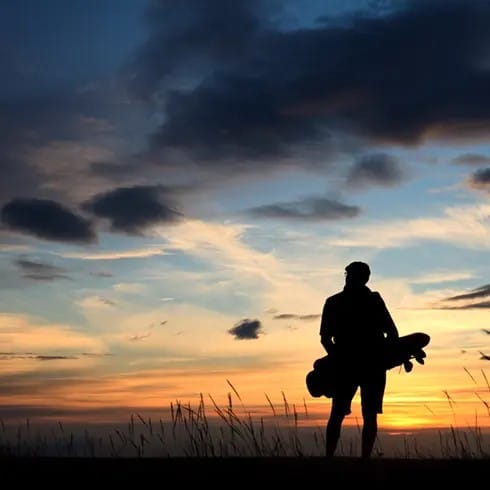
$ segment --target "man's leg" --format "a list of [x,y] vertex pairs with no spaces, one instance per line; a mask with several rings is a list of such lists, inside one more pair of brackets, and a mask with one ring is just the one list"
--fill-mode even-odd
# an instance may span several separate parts
[[344,419],[345,415],[345,411],[340,409],[338,405],[333,404],[331,413],[327,424],[326,431],[326,456],[331,458],[334,454],[340,437],[342,423]]
[[362,438],[362,448],[361,452],[362,458],[370,458],[377,435],[377,415],[383,413],[383,404],[384,392],[386,384],[386,371],[381,369],[373,373],[366,382],[361,384],[361,399],[363,423]]
[[342,423],[346,415],[351,414],[351,402],[357,389],[357,385],[350,383],[345,383],[340,386],[337,386],[337,393],[332,399],[332,405],[330,414],[326,429],[326,457],[332,457],[335,453],[340,436]]
[[373,449],[377,434],[377,412],[372,413],[363,413],[363,419],[362,442],[362,458],[366,459],[370,457]]

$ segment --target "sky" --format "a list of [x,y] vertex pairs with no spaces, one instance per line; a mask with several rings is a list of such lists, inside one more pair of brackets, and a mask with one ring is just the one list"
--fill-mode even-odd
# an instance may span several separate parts
[[[344,267],[354,259],[368,262],[372,272],[369,287],[382,295],[402,335],[422,330],[431,336],[425,365],[408,372],[389,370],[381,429],[396,432],[456,425],[490,428],[489,395],[490,313],[490,30],[490,6],[487,1],[261,0],[168,0],[5,0],[0,2],[1,62],[5,74],[0,81],[0,414],[4,422],[64,420],[91,423],[124,420],[132,413],[157,414],[177,400],[196,404],[202,395],[225,405],[231,392],[256,414],[268,414],[272,404],[287,402],[310,411],[301,423],[324,427],[331,400],[313,398],[306,392],[305,375],[324,353],[319,336],[320,314],[326,297],[343,289]],[[345,424],[357,424],[357,407]]]

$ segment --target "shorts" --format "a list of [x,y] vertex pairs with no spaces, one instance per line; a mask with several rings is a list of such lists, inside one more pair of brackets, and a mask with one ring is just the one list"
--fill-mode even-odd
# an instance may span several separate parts
[[351,414],[351,403],[359,387],[360,389],[360,394],[362,413],[375,413],[379,414],[383,413],[383,401],[386,383],[386,370],[380,369],[369,373],[347,374],[343,375],[337,382],[335,392],[332,398],[332,410],[339,411],[346,415]]

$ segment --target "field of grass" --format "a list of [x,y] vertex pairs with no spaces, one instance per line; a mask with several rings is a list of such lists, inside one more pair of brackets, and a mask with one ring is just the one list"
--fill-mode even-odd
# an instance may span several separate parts
[[[131,414],[127,423],[120,426],[92,427],[69,426],[59,422],[50,427],[37,427],[27,419],[24,424],[11,425],[0,422],[0,473],[3,483],[48,485],[54,487],[70,484],[89,485],[199,484],[220,488],[248,484],[300,486],[338,483],[344,485],[350,482],[366,486],[375,483],[377,487],[413,484],[471,482],[487,481],[490,474],[490,432],[477,427],[449,427],[445,430],[433,430],[429,439],[424,439],[422,431],[416,432],[412,440],[401,438],[397,447],[388,449],[386,438],[381,429],[373,456],[368,462],[359,458],[360,427],[347,427],[343,429],[337,456],[331,459],[324,458],[324,425],[308,424],[309,414],[306,403],[299,409],[283,395],[283,403],[276,407],[267,396],[271,416],[258,418],[246,407],[234,386],[228,382],[230,388],[225,405],[220,407],[210,395],[207,405],[203,395],[195,406],[177,401],[169,406],[167,418],[152,419],[138,414]],[[488,401],[481,400],[490,417]]]
[[[284,393],[282,405],[276,407],[266,395],[270,410],[270,416],[255,416],[246,406],[236,388],[228,381],[230,388],[225,406],[220,406],[210,395],[207,404],[203,395],[195,406],[177,401],[170,404],[167,418],[152,419],[138,414],[131,414],[127,423],[117,426],[69,426],[59,422],[52,426],[36,427],[28,420],[19,425],[7,425],[0,421],[0,456],[6,457],[65,458],[209,458],[310,458],[323,457],[325,445],[325,427],[326,417],[320,426],[314,421],[309,422],[309,412],[306,402],[299,408],[289,403]],[[484,430],[476,425],[472,427],[451,427],[426,431],[421,430],[414,432],[410,438],[406,436],[395,437],[386,434],[380,429],[372,458],[423,459],[490,459],[490,430]],[[337,453],[339,457],[353,458],[359,454],[361,426],[344,427]],[[481,398],[489,417],[490,411],[488,402]],[[448,403],[453,403],[448,395]]]

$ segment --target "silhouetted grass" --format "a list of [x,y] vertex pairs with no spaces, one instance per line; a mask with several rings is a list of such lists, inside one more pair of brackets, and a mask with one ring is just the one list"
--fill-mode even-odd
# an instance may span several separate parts
[[[0,454],[4,456],[105,457],[117,458],[172,457],[202,458],[257,457],[306,457],[323,456],[325,447],[324,424],[318,427],[312,424],[308,427],[301,426],[300,422],[308,422],[310,415],[305,399],[300,407],[290,403],[283,391],[281,404],[275,405],[266,393],[265,397],[270,408],[270,415],[253,417],[234,385],[227,380],[231,390],[227,395],[227,403],[221,407],[210,394],[208,404],[202,394],[196,406],[178,401],[170,403],[168,419],[153,420],[138,413],[130,415],[128,423],[104,435],[90,433],[88,429],[75,431],[69,430],[60,422],[54,427],[42,431],[33,429],[29,420],[15,427],[6,425],[0,420]],[[445,431],[438,431],[438,448],[423,448],[415,438],[411,444],[408,438],[403,438],[402,447],[393,451],[393,456],[399,458],[490,458],[489,437],[480,427],[476,415],[474,426],[463,428],[452,425]],[[344,428],[338,451],[338,456],[357,456],[361,429],[359,425],[351,429]],[[373,456],[385,456],[382,440],[377,442]],[[446,390],[446,398],[455,418],[454,400]],[[477,394],[479,399],[490,417],[489,403]],[[483,372],[487,388],[490,394],[490,386]]]

